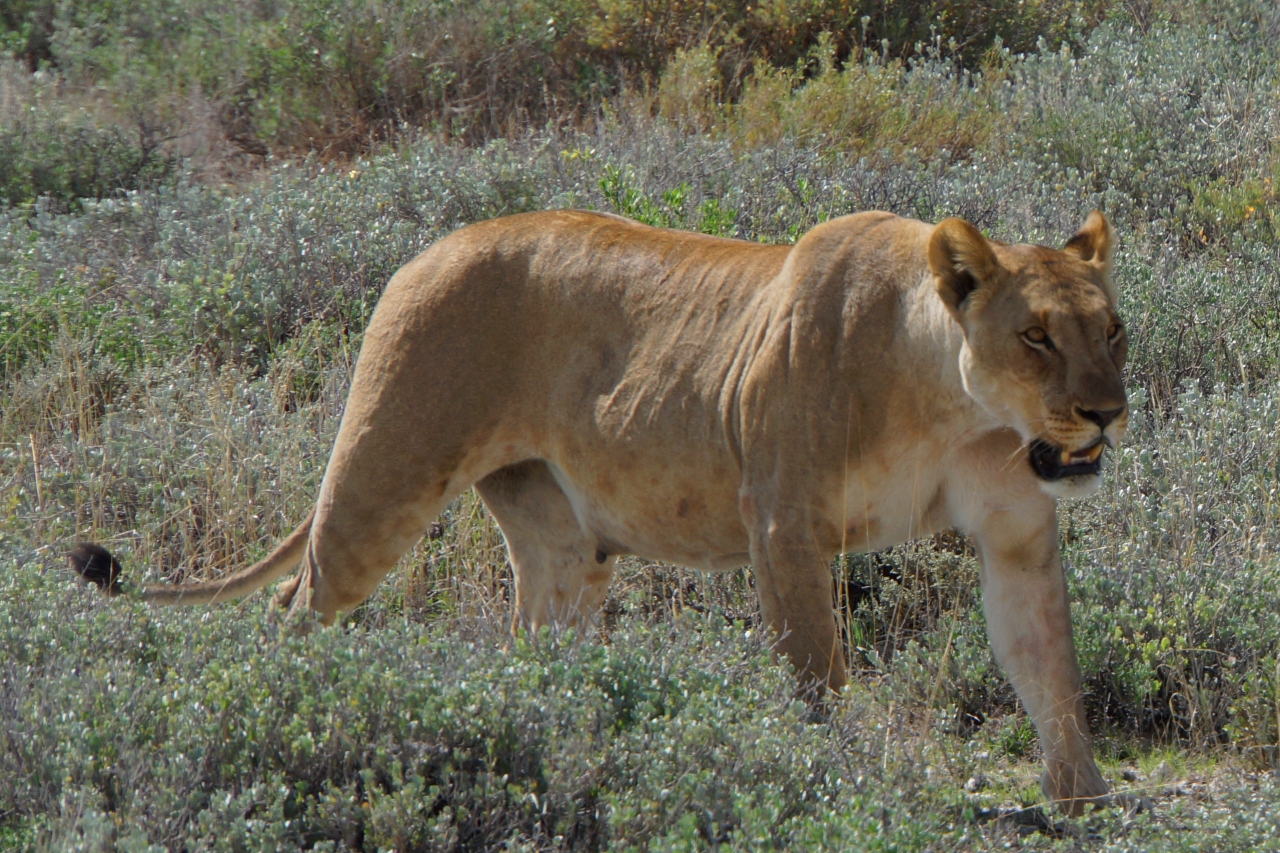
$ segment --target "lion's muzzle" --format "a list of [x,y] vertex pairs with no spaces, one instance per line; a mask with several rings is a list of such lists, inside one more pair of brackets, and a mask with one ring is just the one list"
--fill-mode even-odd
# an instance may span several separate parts
[[1105,446],[1110,442],[1101,434],[1095,443],[1084,449],[1071,452],[1041,439],[1032,440],[1029,451],[1029,457],[1032,468],[1042,480],[1052,481],[1071,477],[1096,475],[1100,472],[1101,461]]

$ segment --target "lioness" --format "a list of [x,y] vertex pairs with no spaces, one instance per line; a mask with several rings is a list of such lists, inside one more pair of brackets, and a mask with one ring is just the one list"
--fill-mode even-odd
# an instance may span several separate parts
[[[770,246],[647,227],[617,216],[558,210],[472,224],[438,242],[394,275],[369,324],[336,442],[312,514],[264,560],[221,581],[143,588],[137,594],[156,603],[207,603],[243,596],[302,564],[275,599],[294,610],[313,609],[324,623],[361,602],[452,499],[474,485],[501,528],[515,573],[517,627],[590,620],[603,602],[618,554],[635,554],[712,572],[752,565],[763,619],[800,675],[839,690],[847,676],[833,609],[831,559],[840,552],[877,550],[952,526],[972,536],[981,559],[983,598],[992,646],[1037,727],[1045,756],[1044,792],[1073,815],[1109,790],[1091,756],[1056,528],[1055,498],[1087,495],[1098,487],[1101,456],[1124,435],[1126,336],[1108,274],[1113,237],[1104,215],[1094,211],[1062,250],[989,241],[965,220],[948,219],[935,226],[878,212],[845,216],[816,227],[793,246]],[[72,557],[77,569],[112,593],[122,592],[116,560],[97,546],[79,546]]]

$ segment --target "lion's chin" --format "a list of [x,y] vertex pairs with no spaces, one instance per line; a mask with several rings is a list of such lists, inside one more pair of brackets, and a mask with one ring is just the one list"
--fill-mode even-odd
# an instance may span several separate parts
[[1069,476],[1054,480],[1039,480],[1039,486],[1042,491],[1055,498],[1066,499],[1084,498],[1093,495],[1099,488],[1102,482],[1100,474],[1084,474],[1082,475]]
[[1101,437],[1088,448],[1072,454],[1042,439],[1034,439],[1029,445],[1028,462],[1039,479],[1040,488],[1049,495],[1058,498],[1083,498],[1095,493],[1101,484],[1100,471],[1106,440]]

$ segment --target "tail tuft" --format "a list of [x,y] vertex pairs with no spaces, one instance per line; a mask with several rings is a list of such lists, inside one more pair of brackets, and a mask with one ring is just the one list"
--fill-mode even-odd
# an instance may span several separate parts
[[119,580],[124,570],[113,555],[101,546],[93,543],[81,542],[74,546],[67,556],[73,570],[86,581],[95,584],[108,596],[116,596],[123,593]]

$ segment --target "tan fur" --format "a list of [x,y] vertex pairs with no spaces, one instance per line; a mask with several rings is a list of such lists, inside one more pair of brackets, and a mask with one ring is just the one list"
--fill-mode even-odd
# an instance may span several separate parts
[[763,617],[802,676],[839,689],[847,677],[832,607],[831,559],[837,552],[877,549],[952,526],[972,535],[981,557],[984,600],[993,647],[1039,730],[1046,758],[1045,792],[1071,813],[1108,792],[1090,754],[1057,537],[1054,495],[1084,494],[1097,485],[1096,474],[1046,481],[1033,472],[1026,446],[1036,437],[1070,453],[1120,439],[1124,431],[1123,338],[1107,273],[1113,237],[1096,211],[1064,250],[991,242],[961,219],[930,225],[875,212],[844,217],[816,227],[793,247],[768,246],[650,228],[617,217],[562,210],[473,224],[442,240],[396,273],[370,322],[342,422],[313,515],[273,556],[227,582],[145,593],[181,604],[243,594],[277,577],[286,563],[302,561],[302,572],[277,593],[279,602],[316,610],[325,622],[362,601],[454,496],[475,485],[506,537],[515,574],[517,627],[590,620],[605,597],[616,554],[632,553],[712,572],[752,564]]

